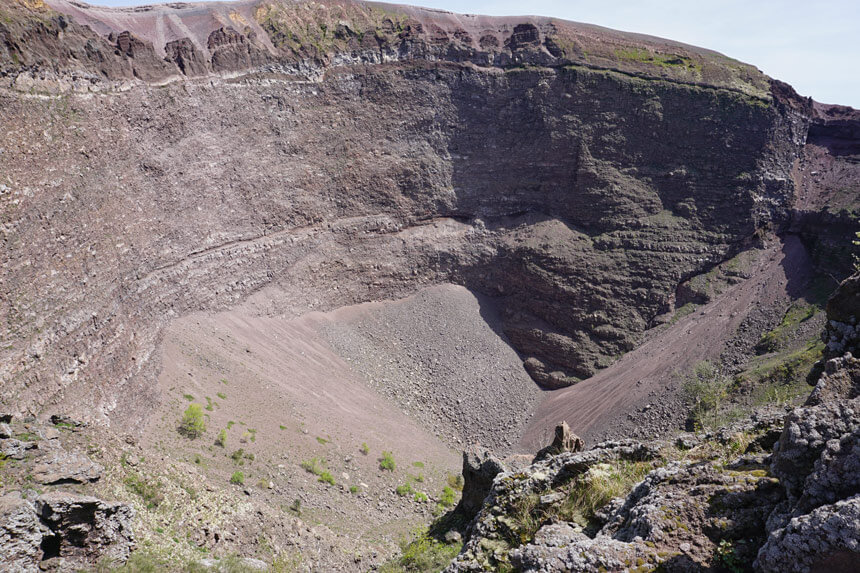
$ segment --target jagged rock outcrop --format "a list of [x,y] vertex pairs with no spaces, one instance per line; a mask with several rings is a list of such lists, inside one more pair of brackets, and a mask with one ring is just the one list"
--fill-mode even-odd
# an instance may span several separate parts
[[563,422],[555,428],[554,438],[552,443],[538,452],[532,463],[566,452],[578,452],[584,450],[584,441],[579,437],[571,432],[570,428],[566,422]]
[[101,556],[120,563],[125,562],[134,546],[134,536],[132,528],[133,510],[130,506],[120,503],[110,503],[93,497],[81,496],[55,491],[40,496],[34,501],[35,510],[40,520],[48,529],[41,541],[45,559],[58,558],[62,563],[61,568],[70,569],[79,564],[96,562]]
[[[618,480],[620,466],[611,464],[613,448],[604,446],[577,454],[563,454],[535,464],[517,474],[502,473],[494,480],[490,496],[471,526],[471,536],[449,571],[477,571],[483,568],[513,565],[523,572],[637,570],[691,571],[713,567],[742,568],[752,565],[761,572],[853,571],[860,567],[860,546],[858,542],[860,483],[860,398],[820,394],[818,403],[795,408],[779,423],[776,411],[767,411],[714,433],[683,440],[680,457],[664,447],[661,454],[637,455],[634,459],[651,459],[656,467],[622,497],[605,499],[586,521],[570,508],[582,507],[583,491],[593,494],[608,481]],[[827,379],[842,375],[853,384],[858,383],[853,355],[828,361]],[[843,296],[849,280],[831,300],[833,313],[857,300]],[[780,425],[779,440],[773,440]]]
[[856,571],[860,565],[860,496],[856,495],[831,505],[822,506],[807,514],[794,518],[784,527],[773,533],[758,554],[757,566],[760,571],[778,573],[789,571],[805,572],[810,571]]
[[31,500],[22,499],[16,492],[0,498],[0,556],[5,571],[27,573],[46,567],[62,572],[76,571],[92,565],[104,557],[115,563],[124,563],[134,546],[134,537],[132,529],[133,510],[130,506],[119,503],[108,503],[96,498],[57,491],[52,491]]
[[190,77],[206,75],[208,72],[206,58],[188,37],[168,42],[165,46],[165,50],[166,58],[176,64],[176,65],[183,74]]
[[483,505],[485,499],[491,490],[494,478],[506,470],[503,462],[479,446],[471,446],[463,452],[463,460],[462,475],[464,480],[461,498],[455,510],[468,519],[472,519]]
[[24,499],[18,493],[11,493],[0,497],[0,560],[10,573],[28,573],[35,570],[43,554],[41,543],[44,528],[38,518],[32,503]]

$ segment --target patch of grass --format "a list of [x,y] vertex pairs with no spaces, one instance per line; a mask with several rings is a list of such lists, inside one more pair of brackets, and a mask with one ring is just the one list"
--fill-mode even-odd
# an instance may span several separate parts
[[459,474],[453,474],[449,473],[446,479],[448,486],[455,490],[459,491],[463,491],[464,483],[463,476]]
[[235,422],[233,421],[228,421],[227,428],[228,430],[232,428],[235,424]]
[[413,491],[410,484],[403,484],[396,487],[395,491],[398,496],[403,497],[410,495]]
[[214,410],[214,406],[218,404],[214,402],[213,402],[211,398],[207,396],[205,398],[207,402],[207,404],[205,408],[207,411],[212,411]]
[[707,426],[712,427],[718,420],[718,413],[721,405],[728,395],[728,391],[731,380],[719,372],[718,367],[707,361],[701,361],[695,365],[692,373],[687,376],[683,384],[683,391],[691,407],[690,417],[695,426],[702,427]]
[[353,485],[349,487],[349,489],[350,493],[355,494],[359,491],[359,487],[355,485]]
[[449,486],[444,486],[439,501],[441,505],[447,508],[453,506],[456,500],[456,494],[453,488]]
[[190,394],[183,394],[183,398],[190,402],[193,402],[194,400],[194,396]]
[[412,463],[413,467],[420,468],[424,468],[425,466],[426,465],[422,462],[420,461],[416,461]]
[[294,573],[302,570],[302,558],[300,554],[292,552],[283,552],[278,554],[271,564],[271,569],[272,573]]
[[812,318],[820,309],[818,306],[809,304],[801,300],[792,303],[786,312],[780,324],[772,330],[764,334],[756,346],[756,350],[761,353],[773,352],[783,347],[791,333],[802,323]]
[[298,515],[300,516],[302,512],[301,511],[301,500],[297,498],[295,498],[289,509],[294,512]]
[[625,495],[653,469],[653,465],[649,462],[638,462],[618,461],[605,464],[599,464],[590,468],[588,472],[575,481],[568,491],[567,496],[556,510],[559,518],[568,521],[575,521],[586,527],[594,517],[597,511],[606,505],[611,499]]
[[222,392],[219,392],[216,394],[220,399],[225,400],[226,398],[226,394]]
[[752,367],[735,377],[734,386],[738,389],[749,389],[751,404],[756,405],[773,404],[782,405],[809,393],[808,378],[813,376],[817,363],[823,355],[825,344],[817,339],[798,349],[782,352],[774,356],[763,357],[752,362]]
[[393,455],[390,451],[383,451],[382,456],[379,460],[379,466],[380,470],[389,471],[393,472],[396,468],[396,464]]
[[447,544],[431,535],[425,528],[417,531],[412,541],[402,540],[401,545],[401,556],[395,560],[390,561],[382,565],[378,570],[382,573],[395,573],[406,572],[425,573],[441,571],[455,558],[462,548],[462,543]]
[[230,457],[236,464],[242,466],[245,460],[254,461],[255,457],[253,453],[246,453],[242,447],[232,453]]
[[169,562],[163,557],[148,549],[140,549],[131,553],[125,564],[121,566],[114,566],[110,560],[106,559],[101,560],[95,570],[99,573],[158,573],[170,570],[171,566]]
[[413,476],[413,478],[416,482],[421,483],[423,483],[425,480],[423,473],[419,473],[417,476]]
[[699,307],[695,303],[689,302],[674,311],[675,312],[669,321],[669,324],[672,325],[678,322],[683,318],[694,312]]
[[312,459],[301,462],[300,467],[313,474],[319,476],[326,471],[326,463],[324,459],[316,458],[312,458]]
[[664,68],[681,68],[697,72],[701,72],[701,65],[689,58],[674,54],[666,54],[658,52],[652,52],[643,48],[633,47],[631,48],[619,48],[614,51],[616,56],[619,60],[640,62]]
[[284,425],[279,425],[280,430],[282,430],[282,431],[287,429],[288,428]]
[[321,445],[325,445],[325,444],[329,443],[330,440],[317,436],[316,439]]
[[360,448],[360,452],[364,455],[368,455],[370,451],[370,449],[367,443],[363,442]]
[[334,477],[332,475],[329,471],[323,471],[318,477],[318,482],[326,483],[333,486],[335,483]]
[[205,433],[205,421],[202,409],[202,405],[198,403],[191,403],[184,412],[179,425],[179,432],[186,437],[190,439],[194,439]]
[[415,492],[414,497],[415,502],[423,503],[428,501],[428,497],[425,493],[421,492]]
[[164,496],[161,490],[162,486],[159,482],[152,480],[148,480],[138,474],[134,473],[125,478],[123,482],[127,490],[141,498],[148,509],[154,509],[164,501]]
[[230,482],[232,484],[239,485],[243,485],[245,480],[244,472],[240,471],[236,471],[231,475]]
[[215,445],[224,448],[226,444],[227,437],[227,433],[225,429],[219,430],[219,432],[217,437],[215,441]]

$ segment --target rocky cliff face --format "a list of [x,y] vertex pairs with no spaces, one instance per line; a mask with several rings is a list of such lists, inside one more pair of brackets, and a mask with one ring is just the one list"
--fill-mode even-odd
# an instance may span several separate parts
[[[584,452],[562,452],[524,468],[506,469],[500,461],[475,451],[464,457],[466,489],[472,497],[485,495],[483,508],[470,504],[466,515],[473,516],[464,548],[447,572],[511,568],[522,571],[689,571],[694,570],[819,571],[832,568],[842,571],[855,570],[860,562],[858,531],[860,450],[857,446],[858,373],[856,360],[850,352],[827,361],[827,373],[817,382],[814,404],[791,410],[787,415],[759,413],[750,419],[705,436],[681,436],[673,443],[601,443]],[[856,323],[856,275],[844,283],[831,300],[828,311],[833,325]],[[845,336],[848,345],[857,344],[853,329]],[[833,385],[833,378],[845,379],[844,386]]]
[[[61,412],[124,436],[101,461],[124,461],[100,494],[141,497],[125,460],[137,438],[161,458],[142,483],[170,483],[175,508],[194,498],[177,474],[208,478],[170,424],[192,370],[217,380],[224,365],[270,360],[258,370],[277,379],[283,364],[317,360],[315,375],[326,376],[338,358],[318,340],[279,363],[283,348],[252,331],[262,324],[299,339],[319,330],[279,321],[365,302],[402,298],[429,286],[454,282],[482,295],[473,301],[491,331],[516,349],[528,374],[545,390],[572,385],[615,362],[661,328],[680,346],[693,329],[671,330],[679,306],[717,296],[708,276],[744,283],[696,342],[720,347],[731,337],[742,362],[768,322],[749,310],[774,285],[796,299],[813,274],[841,279],[851,265],[850,239],[858,228],[858,111],[803,100],[790,87],[720,54],[674,42],[544,18],[491,18],[348,0],[182,4],[111,10],[63,0],[0,0],[0,330],[0,404],[5,411],[44,418]],[[856,398],[856,360],[841,353],[855,348],[856,324],[837,312],[826,332],[832,359],[806,409],[796,412],[772,459],[766,459],[782,416],[765,416],[731,437],[709,436],[717,451],[689,436],[692,458],[625,441],[546,459],[492,482],[490,457],[473,476],[492,486],[497,504],[483,507],[457,569],[516,563],[526,569],[668,564],[680,568],[758,558],[761,568],[779,569],[784,549],[825,521],[839,525],[827,549],[803,551],[810,565],[850,554],[854,505],[851,409]],[[284,548],[300,542],[322,557],[317,566],[359,568],[382,559],[375,549],[361,565],[354,559],[356,542],[306,528],[284,510],[295,495],[277,438],[268,435],[257,467],[265,493],[233,513],[233,498],[210,485],[196,520],[221,525],[186,532],[199,548],[241,551],[266,525]],[[51,500],[4,499],[4,511],[29,534],[15,559],[63,558],[72,564],[128,553],[127,510],[95,499]],[[520,384],[499,416],[481,417],[506,390],[501,382],[454,396],[465,364],[455,364],[438,394],[407,381],[385,388],[403,402],[456,399],[463,433],[489,418],[502,425],[492,444],[516,444],[537,392]],[[32,472],[44,484],[94,484],[106,468],[75,454],[47,451]],[[340,502],[355,522],[374,506],[383,517],[411,500],[354,496],[343,482]],[[609,477],[637,490],[604,492],[601,507],[573,506],[564,495]],[[599,393],[593,393],[579,411],[597,435],[613,422]],[[243,381],[260,392],[247,414],[288,401],[264,376]],[[534,437],[571,411],[559,393],[530,429]],[[609,393],[641,401],[646,391],[630,371]],[[190,316],[224,311],[242,314],[206,322],[207,340],[191,326]],[[241,322],[246,345],[237,356],[195,353],[204,344],[230,353]],[[463,310],[420,322],[440,338]],[[15,460],[35,460],[27,442],[3,443]],[[103,536],[66,518],[69,512],[106,524]],[[371,418],[380,395],[362,386],[362,413]],[[405,368],[439,372],[417,348]],[[354,465],[345,455],[342,475],[377,468],[372,460]],[[388,371],[373,353],[361,367],[384,378]],[[211,454],[216,478],[237,459]],[[69,544],[63,528],[84,531],[86,540]],[[471,493],[460,506],[479,510],[483,496]],[[805,444],[814,432],[834,438],[814,447]],[[428,417],[443,421],[446,404],[434,404]],[[189,353],[165,353],[164,336]],[[661,509],[689,499],[682,516]],[[534,518],[525,529],[510,519],[516,513]],[[264,423],[282,433],[288,426],[272,417]],[[320,488],[315,475],[291,482]],[[426,449],[442,461],[442,441]],[[343,357],[361,347],[342,340]],[[564,524],[535,520],[562,514]],[[329,489],[304,500],[328,500]],[[399,437],[420,435],[417,423]],[[320,551],[339,542],[347,551]]]
[[[783,85],[772,88],[755,70],[712,53],[676,44],[549,20],[497,21],[368,4],[178,6],[137,10],[109,10],[78,5],[28,6],[5,2],[3,121],[9,133],[1,158],[4,176],[4,288],[3,377],[8,381],[4,401],[20,412],[72,401],[119,423],[146,415],[152,354],[165,321],[194,309],[224,308],[269,285],[281,290],[281,309],[292,313],[405,294],[422,284],[450,280],[497,296],[505,309],[505,331],[537,382],[552,389],[588,376],[634,345],[658,315],[672,309],[677,284],[741,249],[760,229],[785,227],[794,197],[791,169],[806,136],[810,106]],[[240,77],[151,85],[158,80],[215,73]],[[290,30],[308,18],[321,30],[307,37]],[[21,90],[73,90],[61,96],[28,97]],[[334,24],[334,15],[343,13],[351,24]],[[127,92],[112,89],[129,79]],[[187,27],[189,38],[171,38]]]

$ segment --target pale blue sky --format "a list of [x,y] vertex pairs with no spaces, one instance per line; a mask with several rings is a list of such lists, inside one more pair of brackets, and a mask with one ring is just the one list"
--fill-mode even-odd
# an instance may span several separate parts
[[[505,0],[408,0],[404,3],[444,9],[456,12],[495,15],[536,14],[595,24],[617,29],[654,35],[712,49],[756,66],[769,75],[789,83],[801,94],[825,103],[837,103],[860,108],[860,0],[727,0],[713,1],[691,0],[532,0],[528,2]],[[131,0],[90,0],[92,4],[115,5],[131,5],[145,3]]]

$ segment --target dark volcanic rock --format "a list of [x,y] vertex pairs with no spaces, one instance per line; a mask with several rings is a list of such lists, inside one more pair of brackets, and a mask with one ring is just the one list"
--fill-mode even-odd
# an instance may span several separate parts
[[804,494],[807,478],[825,452],[835,453],[832,448],[839,450],[841,440],[850,438],[860,427],[860,418],[857,414],[860,409],[860,400],[830,402],[817,406],[798,408],[787,416],[783,432],[774,449],[770,471],[779,478],[786,489],[790,499],[797,500]]
[[33,501],[26,500],[15,494],[8,494],[0,499],[0,555],[4,571],[26,572],[55,567],[60,571],[75,571],[85,569],[104,557],[116,563],[124,563],[135,544],[132,529],[133,510],[130,506],[119,503],[109,503],[96,498],[55,491],[40,496]]
[[99,499],[60,492],[52,492],[38,497],[35,502],[35,510],[40,520],[48,529],[41,542],[44,552],[44,559],[58,558],[68,563],[93,563],[101,557],[106,557],[121,563],[127,559],[135,544],[132,528],[133,511],[130,506],[119,503],[109,503]]
[[584,450],[584,442],[581,438],[570,431],[570,428],[566,422],[563,422],[555,428],[554,438],[552,443],[538,452],[532,463],[566,452],[578,452]]
[[34,510],[32,503],[20,497],[19,493],[9,493],[0,498],[0,560],[5,570],[12,572],[23,572],[34,571],[43,554],[40,546],[45,528],[41,524]]
[[174,62],[183,74],[187,76],[197,76],[206,75],[208,72],[206,57],[200,52],[188,37],[166,43],[165,48],[165,52],[168,60]]
[[262,65],[269,59],[264,51],[253,43],[247,36],[230,27],[222,27],[212,32],[208,37],[207,46],[211,53],[212,70],[216,72],[224,72],[244,70]]
[[477,446],[472,446],[463,452],[463,466],[462,473],[464,480],[464,485],[461,499],[456,508],[457,512],[462,514],[468,519],[472,519],[483,506],[485,499],[492,489],[493,481],[498,474],[506,471],[503,463],[487,451]]
[[33,479],[39,484],[53,485],[67,483],[85,483],[97,481],[101,477],[103,470],[102,466],[92,461],[85,455],[73,452],[68,452],[56,446],[43,455],[34,466],[32,470]]
[[789,524],[772,535],[761,549],[756,560],[756,570],[769,573],[782,573],[788,571],[822,571],[848,572],[860,570],[860,494],[831,505],[819,507],[812,512],[793,519]]

